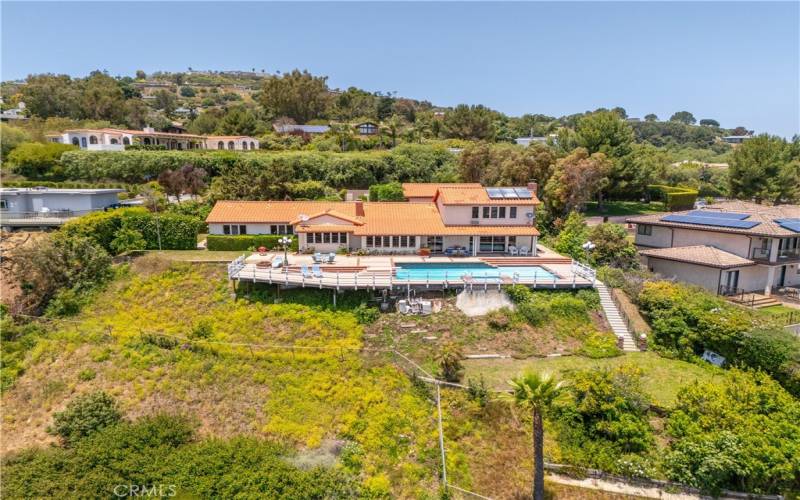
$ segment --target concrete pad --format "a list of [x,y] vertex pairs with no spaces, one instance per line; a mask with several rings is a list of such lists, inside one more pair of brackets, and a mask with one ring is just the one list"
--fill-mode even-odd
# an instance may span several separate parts
[[514,305],[504,292],[496,290],[484,290],[470,292],[466,290],[458,294],[456,301],[456,307],[470,317],[486,315],[490,312],[506,307],[513,309]]

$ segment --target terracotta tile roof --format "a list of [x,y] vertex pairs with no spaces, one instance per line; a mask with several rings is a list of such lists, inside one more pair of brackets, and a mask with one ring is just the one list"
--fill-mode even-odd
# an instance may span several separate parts
[[335,224],[323,224],[304,226],[295,226],[295,233],[307,233],[330,232],[353,232],[360,226],[341,224],[343,225]]
[[541,203],[535,194],[529,199],[491,199],[483,186],[478,185],[477,187],[469,186],[445,186],[439,188],[435,200],[441,200],[444,205],[501,205],[505,206],[512,205],[538,205]]
[[425,197],[433,199],[437,191],[441,187],[463,187],[478,188],[483,187],[477,183],[403,183],[402,185],[404,196],[407,198]]
[[103,133],[120,135],[125,134],[139,136],[164,136],[177,138],[196,139],[204,139],[205,136],[184,133],[152,132],[148,132],[141,130],[115,129],[116,128],[103,128],[101,129],[68,129],[63,132],[66,133]]
[[206,220],[210,223],[238,223],[242,222],[259,223],[273,222],[278,223],[289,223],[304,214],[309,215],[330,210],[334,210],[349,217],[356,217],[354,202],[300,201],[219,201],[215,205]]
[[[733,212],[750,214],[746,221],[760,222],[759,224],[749,229],[739,228],[731,228],[665,221],[661,220],[667,213],[626,218],[626,222],[637,224],[644,224],[691,229],[703,231],[751,235],[756,236],[797,236],[797,233],[781,226],[775,222],[775,219],[788,218],[800,218],[800,205],[781,205],[769,206],[741,201],[726,202],[716,203],[704,209],[706,211]],[[687,214],[691,211],[672,212],[672,214]]]
[[308,222],[323,216],[330,216],[344,221],[352,223],[354,225],[363,225],[363,222],[355,216],[352,217],[335,210],[331,209],[326,209],[326,210],[307,216],[304,220],[298,217],[290,222],[290,224],[300,224],[304,222]]
[[[208,140],[225,140],[248,139],[255,139],[254,137],[250,136],[239,135],[237,136],[225,136],[209,135],[211,136],[206,136],[204,137]],[[187,134],[183,134],[181,135],[185,135]]]
[[[539,234],[535,227],[526,225],[456,225],[447,226],[443,223],[437,206],[431,203],[385,202],[363,202],[364,216],[357,216],[357,202],[293,201],[218,201],[206,219],[207,223],[266,223],[299,224],[301,215],[308,215],[310,221],[323,215],[329,215],[343,220],[348,224],[320,224],[331,230],[353,231],[355,236],[370,235],[504,235],[535,236]],[[296,232],[312,232],[315,223],[296,227]]]
[[649,257],[688,263],[717,268],[724,269],[754,265],[756,263],[750,260],[712,246],[704,245],[694,246],[676,247],[642,250],[640,254]]

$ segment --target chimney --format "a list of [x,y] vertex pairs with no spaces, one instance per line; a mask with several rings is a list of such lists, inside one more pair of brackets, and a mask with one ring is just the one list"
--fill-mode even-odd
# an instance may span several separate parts
[[154,133],[155,131],[153,127],[147,126],[143,128],[143,132],[148,133]]
[[529,191],[531,191],[534,195],[538,197],[538,183],[534,181],[531,181],[527,183],[527,187]]
[[363,201],[359,200],[355,201],[355,213],[357,217],[362,217],[366,214],[364,214],[364,210]]

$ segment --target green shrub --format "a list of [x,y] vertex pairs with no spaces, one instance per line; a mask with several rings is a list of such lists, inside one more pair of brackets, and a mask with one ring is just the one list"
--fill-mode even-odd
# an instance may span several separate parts
[[486,317],[490,327],[496,330],[505,330],[509,328],[512,322],[511,317],[512,313],[510,309],[503,307],[503,308],[489,312]]
[[8,161],[15,172],[27,177],[35,178],[49,175],[58,176],[61,174],[60,169],[62,153],[74,150],[75,146],[56,143],[24,143],[17,146],[8,156]]
[[353,313],[360,324],[369,324],[373,323],[377,320],[380,315],[380,311],[375,307],[368,306],[366,303],[362,303],[354,309]]
[[517,304],[517,311],[520,316],[531,325],[538,326],[542,325],[550,316],[550,305],[545,301],[533,299],[529,301]]
[[80,371],[78,375],[78,379],[81,381],[88,381],[92,380],[96,377],[96,373],[94,370],[90,369],[85,369],[81,371]]
[[138,231],[129,227],[121,227],[115,234],[113,239],[110,244],[111,250],[116,254],[120,254],[129,251],[146,249],[147,243],[141,233]]
[[512,302],[516,304],[529,301],[533,297],[533,293],[530,288],[524,285],[509,285],[504,287],[504,290]]
[[369,201],[403,201],[405,198],[402,186],[399,182],[391,182],[393,183],[381,184],[376,184],[369,187]]
[[617,347],[617,338],[614,334],[608,333],[594,332],[587,337],[578,352],[583,355],[594,359],[614,357],[621,355],[622,351]]
[[194,326],[189,336],[190,338],[195,339],[208,339],[213,337],[214,333],[213,324],[206,319],[202,319],[197,323]]
[[55,413],[52,427],[47,430],[60,437],[65,444],[70,445],[103,428],[116,424],[121,421],[122,415],[114,398],[102,391],[99,391],[78,396],[69,403],[64,411]]
[[[278,241],[284,235],[208,235],[207,240],[207,249],[211,251],[244,251],[254,249],[263,246],[270,250],[275,249],[282,248]],[[293,236],[290,250],[297,251],[299,243],[297,236]]]

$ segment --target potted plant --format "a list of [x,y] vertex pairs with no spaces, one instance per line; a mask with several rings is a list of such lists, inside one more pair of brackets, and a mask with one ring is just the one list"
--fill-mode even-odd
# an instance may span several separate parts
[[430,256],[431,253],[430,248],[426,247],[421,247],[418,251],[418,255],[426,257]]

